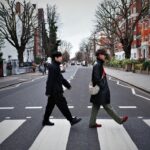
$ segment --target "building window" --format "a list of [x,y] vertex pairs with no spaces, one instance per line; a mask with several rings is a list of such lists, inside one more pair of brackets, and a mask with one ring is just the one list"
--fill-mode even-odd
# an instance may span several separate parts
[[136,7],[133,7],[133,14],[136,13]]
[[136,53],[134,53],[134,58],[136,58]]

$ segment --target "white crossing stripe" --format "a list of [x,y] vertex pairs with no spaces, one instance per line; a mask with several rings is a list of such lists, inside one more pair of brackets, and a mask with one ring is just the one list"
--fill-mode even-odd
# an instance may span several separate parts
[[31,116],[27,116],[26,119],[31,119],[32,117]]
[[5,117],[5,119],[10,119],[12,117]]
[[70,131],[70,127],[71,127],[69,122],[67,120],[63,119],[52,119],[54,120],[50,120],[56,124],[53,126],[45,126],[39,134],[36,139],[32,145],[29,150],[66,150],[66,147]]
[[145,119],[143,120],[149,127],[150,125],[150,119]]
[[119,108],[124,109],[134,109],[138,107],[134,106],[119,106]]
[[87,108],[91,109],[93,107],[91,106],[87,106]]
[[14,109],[14,107],[0,107],[0,110],[10,110]]
[[1,122],[0,123],[0,144],[12,134],[14,133],[12,132],[14,132],[27,120],[5,120]]
[[73,106],[68,106],[69,109],[73,109],[75,107]]
[[42,109],[44,107],[40,106],[31,106],[33,107],[27,106],[29,107],[25,107],[25,109]]
[[143,116],[139,116],[136,118],[141,119],[143,118]]
[[98,136],[98,137],[100,144],[101,150],[138,150],[137,146],[134,143],[123,126],[118,124],[114,121],[109,119],[97,119],[98,123],[102,124],[102,126],[101,128],[97,128]]
[[[87,106],[88,109],[91,109],[93,107],[91,106]],[[101,106],[99,107],[103,109],[103,106]]]

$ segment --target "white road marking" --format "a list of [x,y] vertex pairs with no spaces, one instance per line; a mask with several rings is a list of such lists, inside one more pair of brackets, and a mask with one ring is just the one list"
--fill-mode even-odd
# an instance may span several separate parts
[[70,80],[74,79],[75,76],[79,68],[77,67],[74,73],[70,78]]
[[53,119],[55,117],[51,116],[50,115],[50,119]]
[[12,134],[27,120],[6,120],[1,122],[0,123],[0,144]]
[[40,106],[29,106],[25,107],[25,109],[42,109],[44,107]]
[[118,83],[116,84],[126,88],[130,88],[132,92],[132,94],[143,99],[149,100],[150,102],[150,98],[148,98],[144,96],[137,94],[136,95],[135,89],[130,86],[128,86],[120,84],[121,83],[117,80],[114,80],[110,77],[109,79]]
[[5,119],[10,119],[12,117],[5,117]]
[[55,119],[53,120],[52,120],[55,124],[55,126],[45,126],[39,134],[36,139],[32,145],[29,150],[66,150],[66,147],[70,131],[70,127],[71,127],[69,122],[67,120],[63,119],[58,119],[60,120]]
[[10,110],[14,109],[14,107],[0,107],[0,110]]
[[[3,91],[16,88],[22,85],[23,84],[29,83],[37,80],[45,77],[46,76],[43,76],[35,79],[33,79],[29,81],[25,81],[21,83],[19,83],[15,85],[13,85],[9,87],[5,87],[1,89],[0,90],[1,91]],[[20,78],[19,80],[21,80]]]
[[93,107],[91,106],[87,106],[88,109],[91,109]]
[[141,95],[137,94],[136,93],[134,88],[132,88],[132,91],[133,95],[134,95],[141,98],[148,100],[150,100],[150,98],[145,97]]
[[119,108],[124,109],[136,109],[138,107],[136,106],[118,106]]
[[32,117],[31,116],[27,116],[26,119],[31,119]]
[[75,107],[73,106],[68,106],[69,109],[73,109]]
[[130,89],[132,90],[132,94],[135,95],[136,93],[135,94],[135,89],[134,88]]
[[123,126],[118,124],[114,121],[109,119],[105,120],[107,119],[98,119],[97,121],[102,124],[102,128],[97,128],[98,136],[98,137],[100,144],[101,150],[138,150],[137,146],[134,143],[127,132]]
[[14,87],[16,88],[20,86],[21,84],[22,83],[18,84]]
[[[93,107],[91,106],[87,106],[88,109],[91,109]],[[103,106],[101,106],[99,107],[103,109]]]
[[144,119],[143,121],[150,127],[150,119]]
[[143,118],[143,116],[139,116],[136,118],[141,119]]
[[45,78],[47,76],[44,76],[40,77],[30,80],[26,82],[24,82],[24,84],[33,82],[40,79]]
[[117,85],[119,85],[123,87],[130,88],[132,87],[128,86],[127,86],[119,83],[121,82],[117,81]]

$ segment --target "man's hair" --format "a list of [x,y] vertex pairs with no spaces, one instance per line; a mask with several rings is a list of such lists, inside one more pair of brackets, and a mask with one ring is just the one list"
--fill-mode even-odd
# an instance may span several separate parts
[[54,61],[55,57],[61,57],[62,55],[62,53],[58,51],[56,51],[52,53],[52,58]]
[[97,57],[101,54],[102,55],[107,55],[106,50],[104,49],[98,49],[95,54],[96,58]]

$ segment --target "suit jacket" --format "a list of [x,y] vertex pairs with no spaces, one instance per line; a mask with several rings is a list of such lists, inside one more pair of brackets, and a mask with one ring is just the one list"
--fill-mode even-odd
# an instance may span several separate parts
[[46,95],[56,96],[58,94],[63,94],[64,90],[63,92],[63,85],[67,88],[69,88],[67,89],[71,88],[71,86],[69,82],[65,79],[64,78],[61,73],[60,68],[60,63],[54,61],[53,63],[48,66],[48,76],[46,84]]

